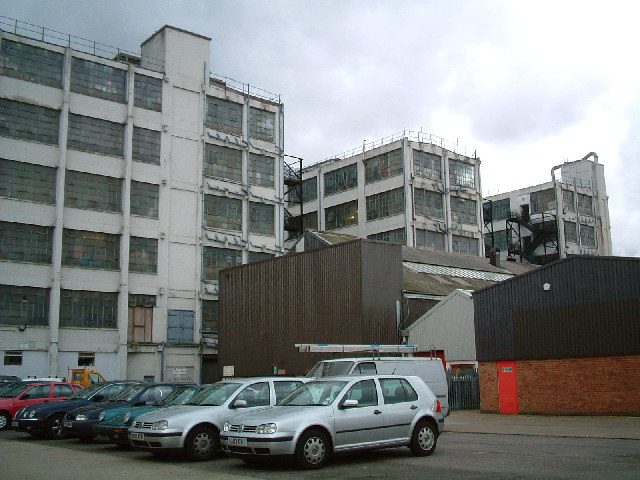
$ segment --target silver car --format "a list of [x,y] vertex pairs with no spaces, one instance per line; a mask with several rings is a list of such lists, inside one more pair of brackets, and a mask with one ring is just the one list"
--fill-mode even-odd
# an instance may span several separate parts
[[413,376],[380,375],[319,378],[301,386],[276,406],[242,414],[225,423],[220,438],[223,451],[242,459],[249,463],[272,456],[292,456],[298,466],[305,469],[314,469],[322,467],[334,452],[402,446],[408,446],[415,455],[430,455],[435,450],[438,437],[444,428],[444,416],[440,403],[430,389],[420,378]]
[[147,450],[156,455],[174,452],[181,453],[190,460],[206,460],[214,458],[219,449],[219,434],[225,422],[239,412],[244,412],[273,405],[308,380],[295,377],[262,377],[220,381],[210,386],[198,394],[187,404],[166,408],[141,415],[135,419],[128,432],[129,442],[136,448]]

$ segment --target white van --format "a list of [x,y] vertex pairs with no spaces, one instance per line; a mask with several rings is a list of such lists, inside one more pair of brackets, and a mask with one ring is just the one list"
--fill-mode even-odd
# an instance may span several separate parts
[[449,415],[448,386],[445,371],[440,358],[422,357],[381,357],[377,358],[364,357],[360,358],[342,358],[318,362],[308,373],[306,377],[321,377],[345,375],[357,375],[386,374],[418,376],[428,385],[440,403],[445,416]]

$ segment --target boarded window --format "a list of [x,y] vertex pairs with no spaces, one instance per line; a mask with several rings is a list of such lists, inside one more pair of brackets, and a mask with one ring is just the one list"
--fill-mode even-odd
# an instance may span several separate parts
[[242,153],[240,150],[228,148],[216,145],[205,143],[204,156],[204,176],[219,178],[239,183],[242,182]]
[[91,268],[115,270],[119,269],[120,235],[78,230],[64,229],[63,234],[62,259],[62,265],[74,267]]
[[70,113],[69,118],[68,141],[68,148],[95,153],[123,157],[124,155],[124,125],[109,121]]
[[134,106],[156,111],[162,111],[162,79],[147,76],[139,74],[135,74],[134,85]]
[[8,222],[0,222],[0,259],[5,260],[46,264],[51,264],[52,260],[53,238],[54,227]]
[[126,102],[126,71],[96,62],[73,57],[71,63],[71,91],[77,93],[122,103]]
[[59,124],[60,111],[26,103],[0,98],[0,135],[10,137],[56,145],[58,144]]
[[249,133],[251,137],[257,139],[269,142],[274,142],[275,138],[275,113],[251,107],[250,106],[249,127]]
[[234,134],[239,136],[242,135],[242,117],[243,105],[233,102],[214,97],[207,96],[207,109],[205,117],[205,126],[212,129]]
[[66,173],[65,182],[65,206],[75,208],[95,210],[118,213],[122,213],[122,204],[121,200],[122,190],[122,179],[68,170]]
[[46,49],[37,47],[23,43],[12,41],[5,38],[1,41],[0,58],[0,75],[6,76],[53,87],[60,88],[62,84],[63,63],[64,59],[63,55]]
[[325,209],[325,230],[332,230],[346,227],[358,224],[358,200],[353,201],[330,207]]
[[167,329],[167,342],[174,343],[193,343],[194,339],[194,311],[184,310],[168,310]]
[[324,178],[324,195],[327,196],[349,190],[357,187],[357,164],[353,164],[325,173]]
[[128,310],[128,343],[137,343],[152,342],[153,324],[153,307],[149,307],[140,305],[131,306],[130,303]]
[[47,204],[55,204],[56,196],[56,174],[57,172],[55,168],[21,162],[0,159],[0,196],[22,200],[30,201]]
[[67,327],[94,328],[106,328],[113,329],[117,328],[117,293],[88,291],[68,290],[61,290],[60,307],[60,327]]
[[438,218],[444,218],[443,207],[443,196],[441,193],[423,189],[415,188],[414,191],[415,213],[422,216]]
[[129,268],[130,272],[143,273],[157,273],[158,240],[154,238],[134,237],[130,237]]
[[131,203],[130,207],[132,215],[137,215],[152,218],[158,218],[159,214],[159,186],[157,185],[134,181],[132,179],[131,184]]
[[251,233],[271,236],[275,235],[274,214],[274,207],[273,205],[250,202],[249,205],[249,230]]
[[160,161],[161,133],[158,131],[146,129],[138,127],[133,127],[132,148],[132,157],[134,161],[156,165],[160,165]]
[[440,156],[434,154],[416,150],[413,150],[413,164],[414,174],[419,177],[427,178],[432,180],[439,181],[442,179],[442,160]]
[[49,326],[49,307],[50,289],[8,285],[0,285],[0,325],[10,325]]

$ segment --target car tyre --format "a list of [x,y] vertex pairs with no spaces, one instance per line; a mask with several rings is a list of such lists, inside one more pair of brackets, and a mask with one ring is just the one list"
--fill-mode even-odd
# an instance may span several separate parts
[[0,430],[4,430],[9,428],[11,426],[12,418],[11,420],[11,415],[7,412],[0,412]]
[[294,457],[294,461],[297,467],[307,470],[318,469],[323,467],[329,459],[331,451],[331,445],[329,439],[325,433],[319,430],[308,430],[301,435],[296,446]]
[[185,442],[184,450],[186,458],[193,461],[203,461],[213,459],[215,456],[219,447],[219,436],[217,431],[211,427],[203,426],[198,426],[191,430],[187,436]]
[[430,422],[424,420],[419,422],[414,429],[409,447],[412,452],[415,456],[427,456],[432,454],[436,447],[438,435],[434,425]]
[[64,417],[64,413],[54,415],[47,421],[45,429],[45,437],[52,440],[58,440],[64,438],[65,432],[63,427]]

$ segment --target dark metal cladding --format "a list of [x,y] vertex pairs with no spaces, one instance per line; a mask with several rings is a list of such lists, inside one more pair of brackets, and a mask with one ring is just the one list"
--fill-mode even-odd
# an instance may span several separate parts
[[402,255],[400,246],[359,239],[327,247],[284,256],[256,263],[225,269],[220,272],[220,323],[219,368],[234,366],[234,376],[272,375],[276,369],[289,375],[305,375],[318,360],[331,358],[334,354],[299,353],[294,345],[298,343],[395,344],[399,342],[396,320],[396,304],[401,300],[402,284]]
[[478,361],[515,360],[631,355],[640,354],[640,258],[573,256],[474,293],[476,345]]

